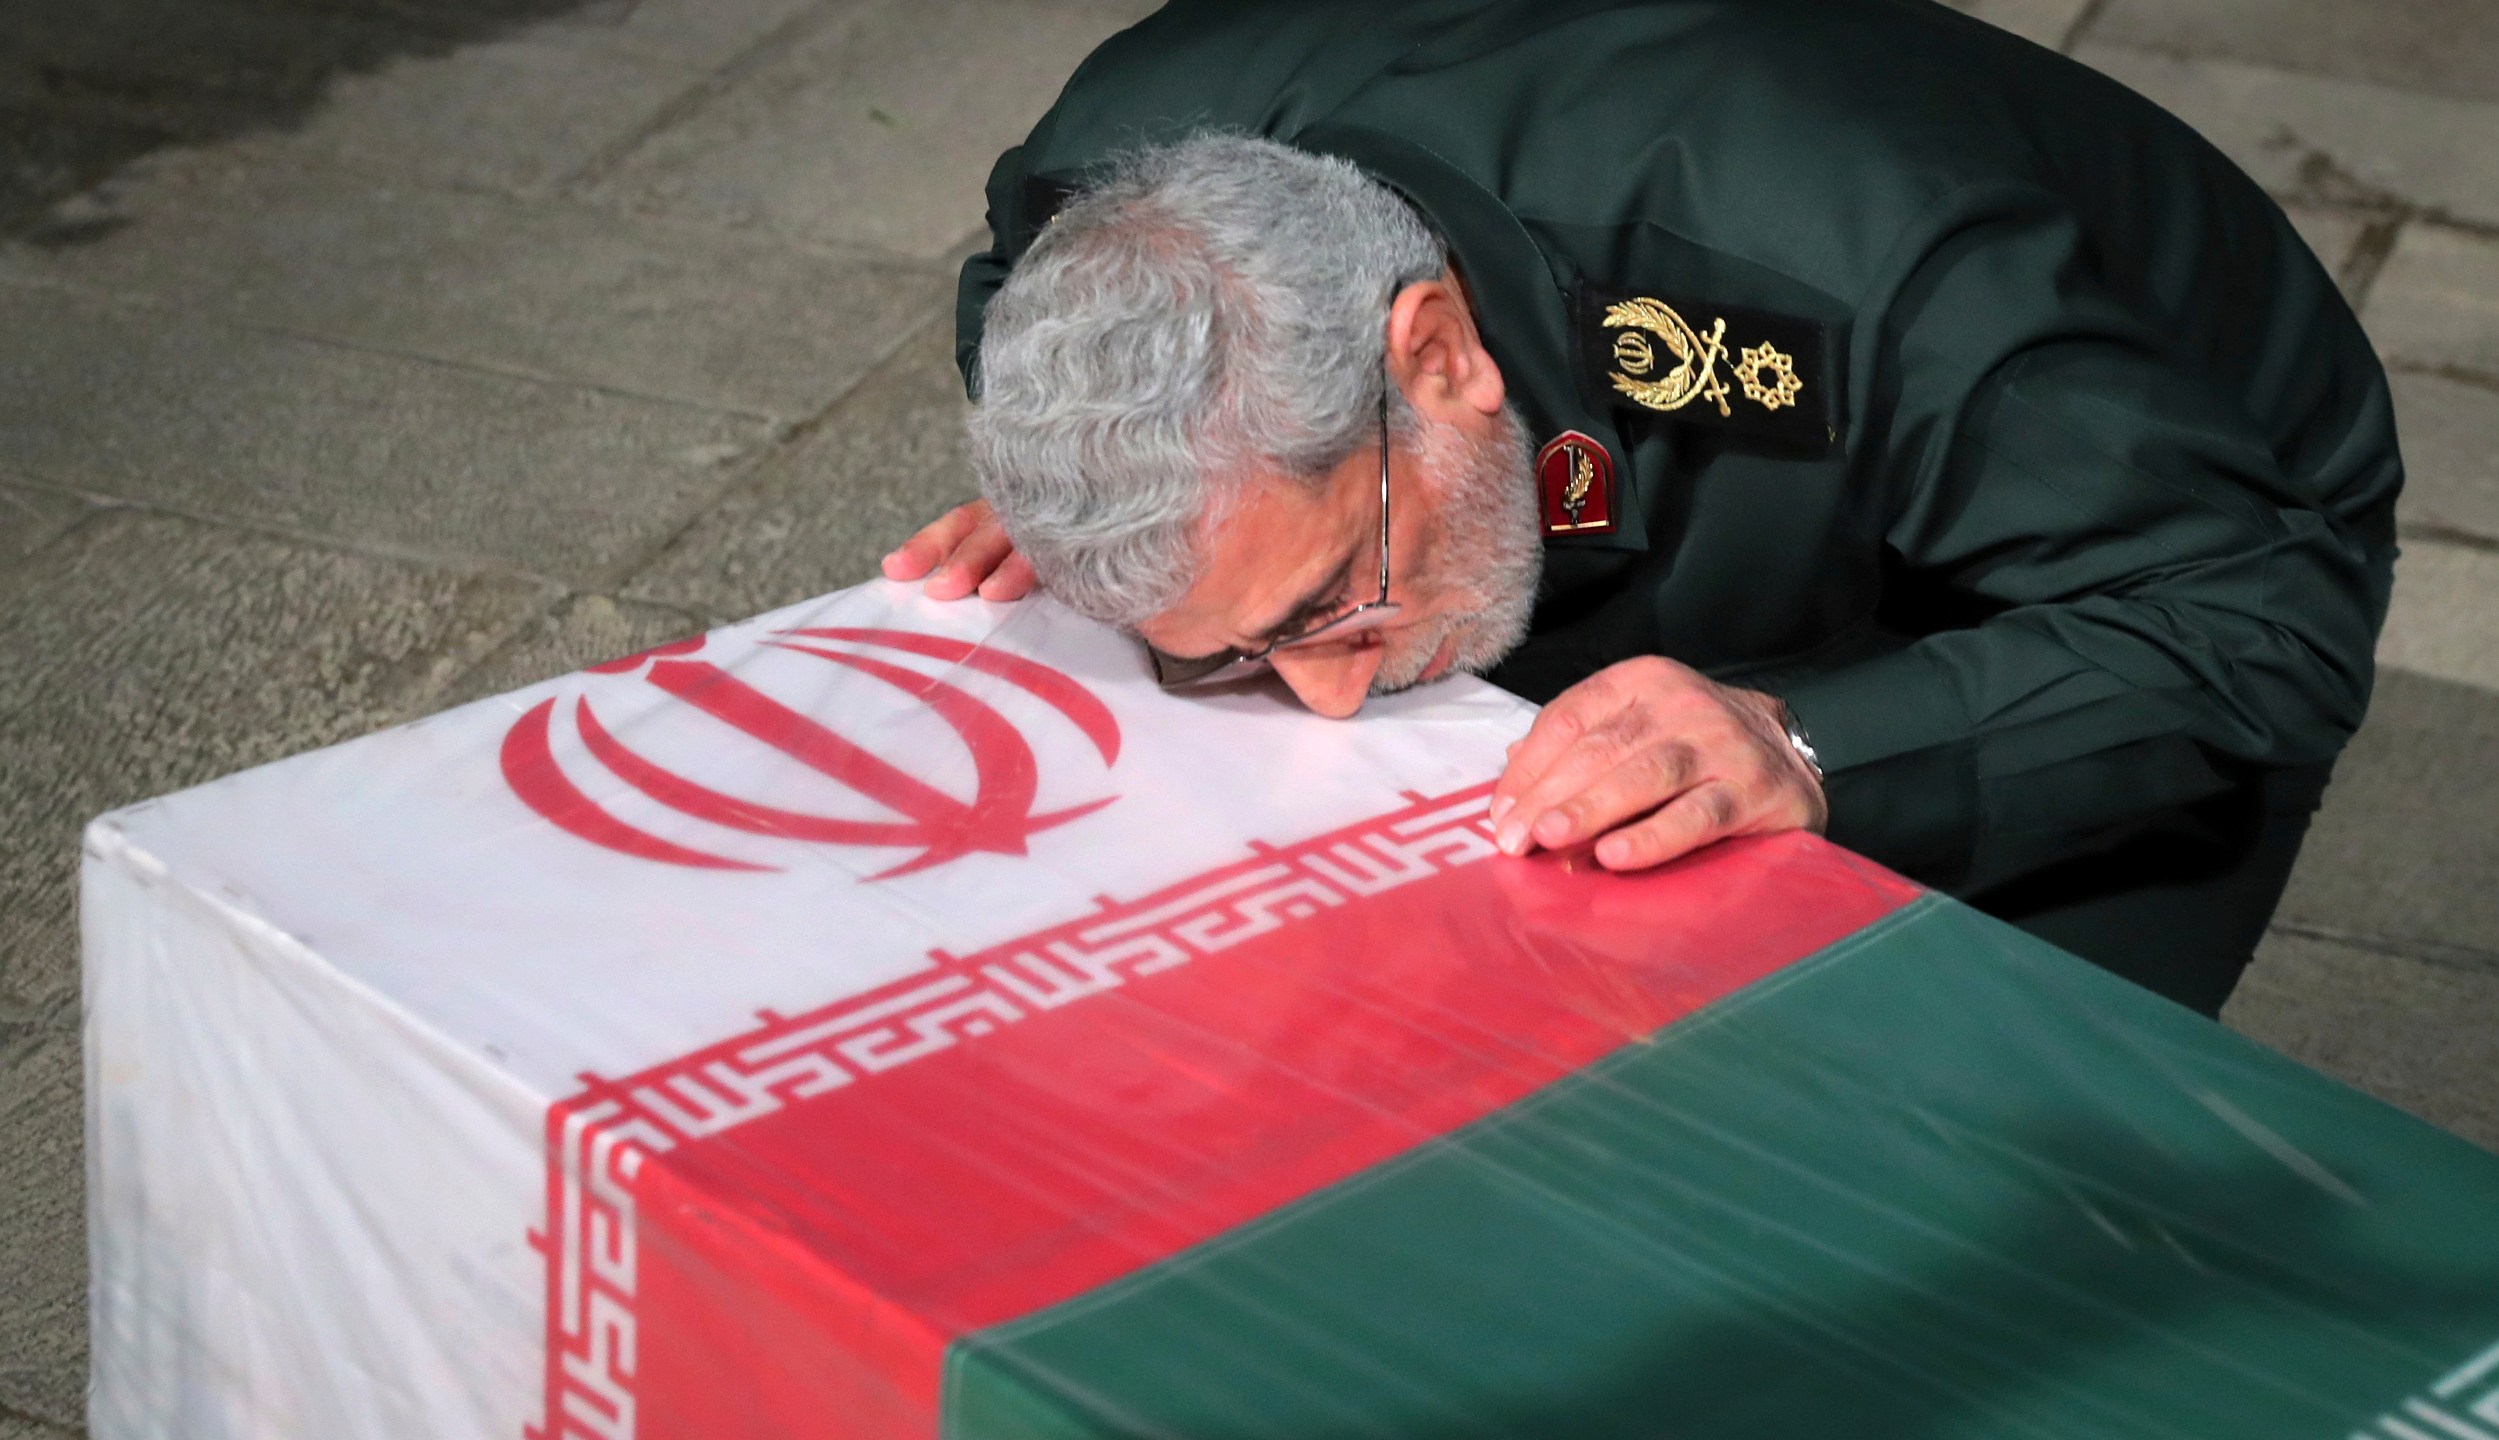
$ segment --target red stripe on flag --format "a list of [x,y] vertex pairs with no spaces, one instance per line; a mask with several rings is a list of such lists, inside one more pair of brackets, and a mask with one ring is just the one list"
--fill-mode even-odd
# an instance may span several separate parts
[[639,1249],[635,1407],[645,1436],[929,1435],[936,1429],[937,1381],[949,1338],[1061,1302],[1200,1243],[1487,1115],[1882,917],[1918,893],[1909,883],[1806,835],[1731,842],[1655,873],[1614,877],[1571,857],[1490,857],[1479,788],[1293,846],[930,971],[586,1093],[565,1108],[644,1130],[656,1147],[633,1186]]

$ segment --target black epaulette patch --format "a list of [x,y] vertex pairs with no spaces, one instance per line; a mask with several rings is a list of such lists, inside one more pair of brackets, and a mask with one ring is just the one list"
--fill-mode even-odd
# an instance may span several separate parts
[[1053,221],[1059,212],[1081,189],[1078,185],[1056,175],[1027,175],[1021,185],[1021,214],[1019,218],[1023,228],[1023,241],[1026,245]]
[[1709,425],[1822,450],[1838,440],[1838,413],[1831,377],[1829,328],[1821,323],[1775,313],[1653,294],[1629,294],[1583,285],[1574,316],[1584,382],[1597,403],[1667,415],[1679,422]]

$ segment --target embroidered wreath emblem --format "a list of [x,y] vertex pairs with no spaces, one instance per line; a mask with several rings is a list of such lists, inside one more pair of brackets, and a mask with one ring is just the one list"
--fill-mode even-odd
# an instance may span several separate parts
[[1734,368],[1734,374],[1747,398],[1769,410],[1795,405],[1803,387],[1801,379],[1796,375],[1792,358],[1766,342],[1759,345],[1741,348],[1741,360]]

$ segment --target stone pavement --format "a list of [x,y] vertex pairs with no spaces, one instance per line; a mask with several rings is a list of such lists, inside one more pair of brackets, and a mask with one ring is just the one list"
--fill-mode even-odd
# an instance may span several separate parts
[[[84,1372],[77,974],[72,882],[78,825],[98,811],[866,578],[884,546],[967,491],[947,314],[953,264],[978,232],[984,172],[1094,42],[1148,7],[1143,0],[11,0],[0,60],[0,1262],[0,1440],[75,1434]],[[2287,202],[2393,366],[2413,479],[2402,512],[2406,548],[2373,716],[2347,757],[2271,938],[2226,1018],[2240,1029],[2487,1145],[2499,1146],[2499,305],[2499,11],[2477,0],[1959,0],[1964,8],[2112,73],[2192,121]]]

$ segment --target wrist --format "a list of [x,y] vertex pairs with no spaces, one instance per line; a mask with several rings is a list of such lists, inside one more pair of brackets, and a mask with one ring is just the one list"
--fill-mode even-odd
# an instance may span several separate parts
[[1781,758],[1781,766],[1801,789],[1805,812],[1803,827],[1819,833],[1827,822],[1827,804],[1824,792],[1824,774],[1818,751],[1782,697],[1761,691],[1730,689],[1725,693],[1750,720],[1763,745]]
[[1738,691],[1749,711],[1759,719],[1763,739],[1784,760],[1784,767],[1795,783],[1804,811],[1800,827],[1820,834],[1827,825],[1828,807],[1819,752],[1782,697],[1764,692]]

